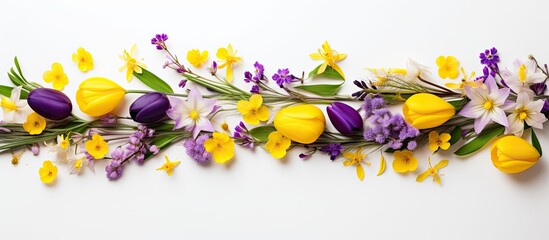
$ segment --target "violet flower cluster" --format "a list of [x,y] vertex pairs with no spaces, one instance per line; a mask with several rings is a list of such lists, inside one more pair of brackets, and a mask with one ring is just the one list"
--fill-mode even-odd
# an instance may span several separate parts
[[265,81],[269,80],[267,78],[264,74],[264,66],[258,62],[256,61],[254,64],[254,73],[253,75],[250,71],[246,71],[244,74],[244,81],[247,83],[254,83],[250,92],[254,94],[258,94],[259,92],[259,81]]
[[165,41],[169,40],[167,34],[156,34],[154,38],[151,39],[151,44],[156,45],[157,50],[162,50],[166,49]]
[[211,153],[207,152],[204,147],[204,142],[211,136],[208,134],[200,134],[196,139],[192,138],[186,139],[183,145],[185,147],[187,155],[189,156],[198,163],[203,165],[207,164],[211,162],[212,157]]
[[331,143],[325,146],[320,149],[321,152],[326,153],[330,155],[330,160],[334,160],[342,153],[344,149],[342,145],[339,143]]
[[254,140],[250,135],[247,128],[243,122],[241,121],[235,128],[235,130],[233,134],[233,138],[236,140],[239,145],[253,149],[254,145]]
[[485,79],[489,76],[495,77],[498,72],[499,74],[499,70],[498,63],[500,60],[497,50],[494,46],[493,48],[489,49],[487,49],[483,52],[481,52],[479,57],[480,59],[480,63],[485,66],[484,67],[483,71],[484,75],[484,79]]

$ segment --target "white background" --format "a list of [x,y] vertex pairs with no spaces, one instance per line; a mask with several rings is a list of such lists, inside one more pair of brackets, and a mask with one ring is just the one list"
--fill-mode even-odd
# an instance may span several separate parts
[[[171,178],[156,170],[165,161],[159,156],[140,166],[133,164],[126,167],[123,177],[118,182],[108,182],[103,171],[106,162],[97,163],[95,175],[86,169],[81,175],[69,175],[66,166],[60,166],[58,178],[52,187],[40,183],[38,172],[42,162],[50,157],[45,149],[38,158],[26,153],[18,167],[11,166],[9,154],[2,154],[0,164],[0,239],[162,239],[169,236],[178,239],[446,239],[545,239],[549,225],[549,171],[545,156],[531,169],[518,175],[506,175],[492,166],[487,149],[471,157],[459,158],[448,153],[432,157],[435,161],[448,157],[451,163],[443,171],[442,188],[431,182],[415,183],[415,175],[426,168],[427,149],[416,153],[421,165],[415,174],[399,175],[391,170],[392,156],[387,155],[388,169],[382,176],[376,177],[379,155],[374,153],[367,159],[372,163],[363,182],[357,181],[354,168],[343,167],[340,161],[332,162],[323,154],[303,162],[297,157],[301,150],[290,151],[286,164],[274,159],[259,148],[254,152],[238,147],[235,162],[229,167],[218,165],[202,168],[186,156],[182,146],[174,146],[166,153],[173,159],[182,161]],[[543,1],[348,1],[172,1],[27,1],[1,0],[0,10],[0,83],[8,85],[7,72],[14,56],[18,56],[27,78],[42,83],[42,74],[56,61],[62,63],[71,81],[65,91],[72,98],[79,82],[91,76],[105,76],[130,89],[145,88],[137,80],[127,83],[118,69],[123,63],[116,57],[136,43],[141,57],[150,69],[175,87],[179,81],[177,75],[161,68],[165,57],[149,43],[154,33],[168,33],[168,44],[183,58],[189,48],[208,49],[212,61],[217,48],[232,43],[244,61],[235,71],[237,81],[256,59],[265,64],[269,76],[278,68],[287,67],[296,72],[312,70],[318,63],[307,57],[327,39],[335,50],[348,54],[348,58],[340,64],[349,80],[344,90],[349,93],[354,90],[350,80],[368,77],[365,67],[405,67],[408,56],[436,70],[435,59],[440,55],[455,55],[467,70],[482,71],[477,55],[486,48],[497,46],[506,67],[516,58],[524,59],[532,52],[542,62],[549,62],[547,2]],[[95,59],[95,69],[88,73],[80,73],[71,60],[71,55],[80,45],[90,51]],[[546,130],[540,137],[543,145],[549,142]]]

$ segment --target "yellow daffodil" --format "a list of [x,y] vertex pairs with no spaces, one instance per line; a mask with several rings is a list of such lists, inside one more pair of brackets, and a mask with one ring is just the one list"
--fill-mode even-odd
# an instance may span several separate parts
[[265,146],[267,150],[273,157],[278,159],[283,158],[286,154],[287,149],[289,148],[291,144],[291,140],[275,130],[268,135],[268,140]]
[[432,177],[434,182],[438,183],[440,186],[441,182],[440,177],[443,174],[439,174],[438,171],[443,168],[447,166],[449,161],[447,160],[442,160],[437,163],[434,167],[431,165],[430,158],[428,160],[429,165],[429,169],[417,176],[416,181],[420,182],[424,181],[427,177],[431,176]]
[[453,56],[449,56],[445,57],[444,56],[440,56],[436,59],[436,63],[439,68],[438,71],[438,75],[443,79],[448,78],[452,79],[456,79],[458,77],[459,73],[458,69],[459,65],[459,61]]
[[407,150],[402,150],[404,151],[395,151],[394,154],[395,158],[393,162],[393,170],[399,173],[404,173],[410,171],[414,171],[417,169],[418,165],[418,161],[411,151]]
[[217,58],[225,62],[221,63],[218,67],[218,69],[227,68],[226,73],[226,78],[228,82],[232,82],[234,77],[233,76],[233,66],[231,66],[235,63],[239,63],[241,61],[241,57],[236,56],[237,51],[234,51],[231,44],[230,45],[229,43],[228,48],[219,48],[216,54]]
[[119,55],[119,58],[123,61],[125,61],[125,64],[121,67],[119,69],[120,72],[126,70],[126,79],[128,82],[132,80],[133,76],[133,72],[140,74],[142,73],[142,69],[147,67],[146,66],[146,65],[137,61],[134,56],[137,50],[135,43],[131,48],[129,54],[125,49],[123,55]]
[[476,81],[474,77],[476,73],[474,71],[469,75],[467,75],[463,67],[461,67],[462,77],[461,81],[459,84],[455,83],[446,83],[445,86],[452,89],[460,89],[460,90],[464,96],[465,95],[464,86],[469,86],[473,88],[477,88],[481,86],[482,86],[482,81]]
[[260,121],[264,121],[268,120],[270,115],[269,111],[267,107],[262,105],[263,101],[261,95],[257,94],[252,94],[249,101],[243,100],[237,101],[237,109],[243,116],[244,121],[250,124],[257,125]]
[[167,175],[170,176],[173,174],[174,169],[178,164],[179,166],[180,161],[173,161],[175,162],[170,161],[167,155],[165,155],[165,158],[166,162],[160,167],[155,170],[162,171],[166,171]]
[[434,152],[438,150],[440,148],[444,150],[447,150],[450,146],[449,140],[451,139],[451,135],[447,133],[443,133],[439,135],[437,131],[431,131],[429,134],[429,149]]
[[86,72],[92,70],[94,66],[94,61],[92,56],[90,52],[86,51],[84,48],[80,47],[81,48],[78,48],[76,52],[72,54],[72,61],[78,65],[78,69],[83,72]]
[[315,60],[324,60],[324,62],[320,67],[317,72],[317,74],[322,74],[325,70],[327,66],[331,67],[336,71],[344,78],[345,78],[344,74],[342,70],[336,63],[337,62],[342,60],[346,58],[347,55],[342,53],[338,53],[338,52],[332,49],[327,41],[325,41],[322,45],[322,49],[318,48],[318,53],[314,53],[310,54],[310,57]]
[[26,123],[25,121],[22,125],[25,131],[26,131],[31,135],[37,135],[42,133],[46,126],[46,119],[41,116],[35,112],[33,112],[27,116]]
[[52,83],[53,84],[53,88],[57,90],[62,91],[64,88],[68,83],[68,78],[63,69],[62,65],[60,63],[54,62],[51,67],[51,71],[47,71],[43,73],[43,80],[48,83]]
[[355,152],[345,152],[343,153],[343,157],[347,159],[343,163],[344,166],[348,166],[355,165],[356,167],[356,174],[360,181],[363,181],[365,174],[364,175],[364,170],[361,163],[365,163],[367,166],[371,166],[369,162],[365,162],[364,158],[365,159],[367,155],[362,153],[362,148],[357,148]]
[[96,159],[102,159],[108,152],[108,144],[104,141],[103,137],[98,134],[94,134],[91,140],[86,141],[85,146],[87,152]]
[[54,166],[52,162],[48,160],[47,160],[43,162],[43,165],[39,170],[40,179],[43,183],[48,184],[52,183],[55,179],[57,175],[58,170],[56,166]]
[[11,92],[10,97],[2,96],[0,104],[3,110],[4,122],[9,123],[21,123],[25,121],[27,114],[29,108],[26,101],[20,99],[21,91],[23,86],[18,86],[13,88]]
[[206,61],[208,58],[208,51],[203,50],[205,51],[200,52],[200,50],[196,49],[192,49],[187,52],[187,59],[189,62],[191,64],[196,67],[200,67],[202,64],[206,63]]
[[222,164],[226,163],[234,157],[234,141],[228,134],[220,132],[215,132],[212,134],[212,138],[207,139],[204,143],[204,147],[207,152],[211,153],[213,157],[215,162]]

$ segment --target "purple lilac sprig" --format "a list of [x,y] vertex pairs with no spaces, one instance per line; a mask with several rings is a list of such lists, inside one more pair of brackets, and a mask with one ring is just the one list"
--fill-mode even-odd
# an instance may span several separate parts
[[235,130],[233,134],[233,138],[236,140],[239,145],[253,149],[254,147],[254,140],[250,135],[248,130],[244,123],[241,121],[235,128]]
[[326,153],[330,155],[330,160],[334,160],[342,153],[344,149],[342,145],[339,143],[331,143],[327,145],[322,147],[320,150],[321,152]]
[[185,140],[184,144],[183,144],[186,150],[187,155],[189,156],[198,163],[204,165],[210,163],[212,157],[211,153],[207,152],[204,147],[204,142],[211,137],[210,136],[209,134],[200,134],[196,139],[192,138]]
[[156,45],[157,50],[162,50],[166,49],[165,41],[169,40],[167,34],[161,33],[163,34],[156,34],[151,40],[151,44]]
[[484,72],[484,78],[488,77],[488,75],[495,77],[498,72],[499,74],[499,68],[498,64],[500,60],[497,50],[494,46],[493,48],[489,49],[487,49],[483,52],[481,52],[479,56],[481,65],[484,65],[483,74]]

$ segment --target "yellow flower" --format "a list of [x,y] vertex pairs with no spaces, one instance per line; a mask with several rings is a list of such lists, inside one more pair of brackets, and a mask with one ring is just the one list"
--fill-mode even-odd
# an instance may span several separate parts
[[440,148],[439,147],[444,150],[447,150],[450,146],[449,140],[451,139],[451,135],[447,133],[443,133],[439,135],[437,131],[431,131],[429,134],[429,149],[434,152],[438,150]]
[[274,119],[274,127],[283,135],[292,141],[304,144],[309,144],[315,142],[325,129],[325,118],[322,111],[316,106],[308,104],[304,104],[302,105],[292,106],[281,110],[277,113]]
[[250,97],[249,101],[243,100],[238,101],[237,105],[237,109],[243,116],[244,121],[250,124],[257,125],[260,121],[264,121],[268,120],[270,115],[269,111],[267,107],[262,105],[263,101],[262,96],[258,94],[254,94]]
[[51,161],[47,160],[43,162],[43,165],[39,170],[40,179],[43,183],[48,184],[52,183],[55,179],[57,175],[58,170],[56,166],[53,165]]
[[433,177],[433,181],[438,183],[440,185],[441,183],[440,176],[437,171],[447,166],[449,161],[447,160],[442,160],[437,163],[434,167],[431,165],[430,158],[428,160],[429,165],[429,169],[417,176],[416,180],[417,182],[421,182],[425,180],[429,176]]
[[73,62],[77,64],[80,71],[85,72],[92,70],[94,66],[94,61],[90,52],[86,51],[84,48],[80,47],[81,48],[78,48],[76,52],[72,54],[72,58]]
[[155,170],[159,170],[166,171],[168,176],[171,176],[173,173],[174,169],[178,164],[179,166],[180,161],[171,162],[166,154],[165,157],[166,162],[160,167]]
[[73,167],[76,173],[80,172],[81,169],[83,165],[84,161],[85,158],[83,157],[76,159],[73,164]]
[[196,67],[198,67],[205,63],[208,58],[208,51],[202,51],[202,53],[197,49],[192,49],[188,51],[187,55],[187,59],[189,62],[191,64]]
[[226,163],[234,157],[234,141],[228,134],[220,132],[214,132],[212,138],[207,139],[204,143],[205,150],[210,153],[211,153],[213,157],[215,162],[222,164]]
[[443,99],[432,94],[426,93],[418,93],[407,99],[403,106],[403,114],[406,121],[416,128],[423,129],[433,128],[443,124],[455,115],[455,108]]
[[91,140],[86,141],[85,146],[87,152],[96,159],[102,159],[108,152],[108,144],[104,141],[103,137],[98,134],[94,134]]
[[390,77],[395,75],[403,77],[406,76],[407,71],[405,70],[407,69],[395,68],[386,68],[388,69],[382,68],[367,68],[367,70],[371,72],[375,77],[378,80],[372,84],[378,86],[383,86],[387,80],[389,80]]
[[370,163],[364,161],[367,155],[362,153],[362,148],[357,148],[355,152],[354,153],[350,152],[347,152],[343,153],[343,157],[347,159],[343,163],[344,166],[356,165],[356,174],[360,181],[363,181],[365,174],[364,175],[364,170],[361,164],[361,163],[365,163],[366,165],[370,166]]
[[481,86],[482,85],[482,81],[476,81],[474,77],[475,77],[475,71],[471,72],[470,76],[467,75],[463,67],[461,67],[462,76],[463,76],[460,83],[459,84],[453,83],[446,83],[445,86],[452,89],[460,89],[463,95],[465,95],[464,87],[467,85],[473,88],[476,88]]
[[503,172],[508,173],[518,173],[526,170],[533,166],[537,162],[540,157],[540,154],[533,146],[523,139],[512,135],[510,136],[506,136],[499,139],[493,143],[490,150],[492,163],[497,168]]
[[26,123],[25,121],[22,125],[25,131],[26,131],[31,135],[37,135],[42,133],[46,126],[46,119],[41,116],[35,112],[33,112],[27,116]]
[[318,68],[317,74],[319,74],[323,73],[328,65],[334,69],[336,71],[344,78],[345,78],[344,74],[342,70],[335,62],[341,61],[342,60],[346,58],[346,54],[340,53],[334,50],[332,50],[330,46],[326,40],[322,45],[322,49],[318,48],[318,53],[314,53],[310,54],[310,57],[315,60],[324,60],[324,62],[319,69]]
[[393,168],[396,172],[400,173],[404,173],[410,171],[414,171],[417,169],[418,165],[418,161],[411,151],[407,150],[402,150],[404,151],[395,151],[394,154],[395,158],[393,162]]
[[443,57],[445,56],[440,56],[436,59],[436,63],[439,68],[438,73],[439,76],[443,79],[448,78],[455,79],[457,78],[459,74],[458,69],[459,65],[459,61],[453,56]]
[[232,45],[230,44],[229,43],[228,48],[219,48],[216,54],[217,58],[221,60],[226,61],[217,67],[219,68],[217,69],[223,69],[221,68],[227,67],[226,74],[226,78],[228,82],[232,82],[233,78],[233,69],[232,64],[237,63],[241,61],[241,57],[236,56],[236,51],[233,51]]
[[53,83],[53,88],[60,91],[64,89],[64,88],[68,83],[68,78],[66,74],[65,74],[62,66],[60,63],[54,62],[51,67],[51,71],[47,71],[43,73],[43,80],[48,83]]
[[70,143],[69,139],[69,135],[67,133],[66,137],[62,134],[57,136],[57,141],[58,145],[61,149],[65,149],[65,150],[69,147]]
[[76,93],[76,101],[81,111],[91,116],[96,117],[109,113],[115,109],[123,98],[126,93],[124,89],[112,81],[105,78],[97,77],[92,77],[81,83]]
[[268,141],[265,146],[268,152],[275,158],[279,159],[285,156],[286,154],[286,150],[290,147],[291,143],[291,141],[289,138],[285,137],[280,133],[276,131],[272,131],[268,136]]
[[125,61],[125,64],[121,67],[119,69],[120,72],[126,70],[126,78],[128,82],[132,80],[133,76],[133,72],[140,74],[142,73],[142,69],[147,67],[146,66],[146,65],[137,61],[134,57],[135,54],[137,50],[135,44],[134,44],[131,49],[129,53],[125,50],[124,51],[123,55],[119,55],[119,58],[123,61]]

